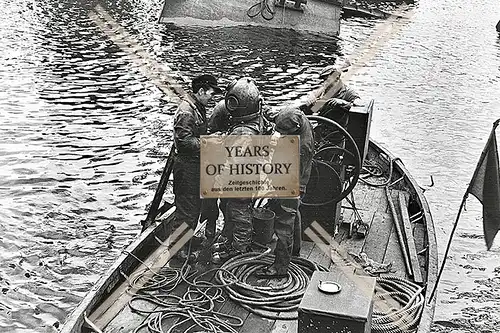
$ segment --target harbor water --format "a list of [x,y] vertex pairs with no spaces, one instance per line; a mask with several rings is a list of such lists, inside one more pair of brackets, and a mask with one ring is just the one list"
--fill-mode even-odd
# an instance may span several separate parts
[[[30,0],[0,0],[0,148],[0,332],[55,332],[93,284],[138,233],[160,176],[171,143],[172,117],[176,107],[144,72],[143,66],[111,40],[89,15],[98,4],[131,35],[145,51],[188,90],[190,78],[206,71],[218,76],[224,84],[241,75],[254,76],[268,104],[279,105],[299,98],[320,85],[319,73],[323,67],[350,59],[357,67],[347,82],[366,99],[376,99],[370,136],[399,157],[426,192],[435,222],[441,259],[461,201],[494,121],[500,117],[500,39],[494,27],[500,18],[500,3],[495,0],[419,0],[394,23],[353,18],[342,21],[340,38],[253,27],[223,27],[199,28],[156,24],[162,3],[158,0],[49,0],[42,2]],[[471,196],[461,218],[439,289],[433,332],[498,332],[500,320],[500,241],[487,252],[482,235],[481,205]],[[387,39],[374,47],[381,34]]]

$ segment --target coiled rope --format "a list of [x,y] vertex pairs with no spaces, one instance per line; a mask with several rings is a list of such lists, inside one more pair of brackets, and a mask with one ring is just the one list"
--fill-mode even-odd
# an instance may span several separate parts
[[[128,303],[132,311],[146,315],[153,314],[132,332],[137,333],[146,327],[150,332],[161,333],[169,333],[180,327],[187,327],[184,332],[190,332],[200,330],[216,333],[237,333],[237,328],[243,326],[243,320],[238,317],[225,314],[216,310],[216,303],[224,303],[223,289],[227,291],[230,298],[246,309],[263,317],[277,319],[280,313],[287,313],[286,317],[279,316],[282,320],[297,318],[297,308],[308,285],[310,276],[314,270],[328,271],[325,267],[303,258],[292,258],[289,269],[287,281],[276,287],[268,286],[253,286],[249,281],[250,276],[256,271],[273,263],[275,257],[269,254],[270,250],[263,253],[255,252],[245,253],[234,257],[226,262],[222,267],[211,269],[200,274],[192,269],[186,260],[181,268],[165,267],[156,272],[147,267],[146,271],[128,278],[130,287],[137,292]],[[186,283],[188,287],[186,292],[180,297],[171,293],[182,283]],[[165,321],[176,317],[177,322],[166,331],[162,328]],[[215,273],[218,284],[205,279],[212,273]]]
[[[328,271],[328,269],[309,260],[302,258],[293,257],[289,267],[289,273],[286,281],[276,286],[264,286],[252,285],[250,278],[254,272],[268,266],[274,262],[274,256],[267,251],[263,253],[253,252],[241,254],[230,259],[219,268],[211,269],[202,273],[192,270],[186,259],[181,268],[165,267],[156,272],[147,267],[146,272],[129,278],[129,286],[138,293],[129,301],[130,308],[135,312],[147,315],[153,314],[132,332],[137,333],[146,328],[151,332],[160,333],[169,333],[182,327],[185,333],[199,331],[218,333],[236,333],[243,323],[241,318],[217,311],[216,303],[225,303],[223,289],[227,292],[230,299],[249,311],[267,319],[293,320],[298,318],[297,309],[310,281],[310,277],[315,270]],[[372,332],[379,333],[413,332],[417,326],[423,309],[424,301],[423,288],[407,280],[393,276],[377,277],[377,284],[384,292],[375,294],[375,299],[386,303],[387,299],[397,301],[399,309],[392,307],[385,311],[374,311],[372,319]],[[181,297],[172,293],[181,283],[186,283],[189,287]],[[165,320],[177,319],[167,331],[163,329]],[[215,273],[216,283],[203,278],[210,277],[211,273]],[[145,302],[155,306],[144,306]]]
[[[137,333],[144,328],[148,328],[150,332],[161,333],[169,333],[181,326],[189,326],[184,332],[189,332],[195,329],[201,329],[208,332],[221,333],[237,333],[236,327],[243,326],[243,319],[216,311],[216,303],[223,303],[226,299],[222,296],[224,285],[218,285],[202,278],[223,269],[219,268],[211,269],[200,274],[191,268],[186,258],[181,268],[165,267],[156,272],[148,267],[146,271],[128,279],[130,287],[137,292],[129,302],[130,308],[135,312],[147,315],[153,314],[132,332]],[[171,293],[182,283],[186,283],[188,287],[186,292],[181,297]],[[165,332],[163,328],[163,322],[172,318],[179,320]],[[226,284],[231,286],[237,279],[229,272],[225,272],[231,280]],[[145,306],[144,303],[153,305],[156,307]],[[139,307],[140,300],[143,305]]]
[[[222,266],[222,270],[217,272],[216,276],[219,281],[226,286],[225,288],[229,295],[230,299],[236,302],[249,311],[265,318],[287,320],[297,319],[297,312],[298,306],[306,290],[310,280],[309,276],[313,274],[313,270],[328,271],[326,268],[308,260],[303,258],[292,258],[288,271],[288,276],[286,281],[276,286],[260,286],[252,285],[249,280],[252,273],[270,265],[274,262],[274,255],[267,255],[256,257],[256,253],[244,253],[229,260]],[[226,276],[226,271],[237,277],[237,281],[233,285],[228,283],[232,281],[229,276]]]
[[400,160],[397,156],[396,158],[389,160],[389,174],[386,180],[382,183],[372,183],[365,179],[367,177],[382,177],[383,173],[382,168],[378,165],[365,162],[362,168],[363,176],[360,176],[359,180],[366,184],[370,186],[377,187],[383,187],[389,185],[391,181],[393,173],[393,165],[395,161]]
[[405,279],[394,276],[385,276],[377,278],[377,283],[385,292],[375,294],[375,302],[379,301],[385,303],[389,299],[397,301],[401,307],[400,309],[391,308],[387,311],[374,311],[372,317],[372,333],[379,333],[414,332],[418,325],[424,306],[425,298],[423,292],[423,288]]

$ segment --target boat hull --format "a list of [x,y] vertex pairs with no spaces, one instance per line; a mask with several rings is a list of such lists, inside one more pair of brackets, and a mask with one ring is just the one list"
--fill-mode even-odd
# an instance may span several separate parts
[[[416,333],[430,333],[435,310],[436,298],[430,299],[430,292],[433,288],[437,280],[438,266],[437,240],[433,221],[429,206],[422,189],[408,171],[401,160],[392,155],[389,151],[377,143],[371,140],[369,146],[367,159],[376,161],[385,168],[390,168],[390,163],[393,163],[394,180],[401,180],[393,187],[403,190],[408,191],[413,202],[413,213],[417,210],[421,211],[422,217],[420,223],[413,223],[415,229],[413,234],[416,242],[420,243],[420,250],[423,252],[421,256],[421,268],[424,281],[425,291],[425,301],[419,323]],[[418,236],[417,227],[420,227],[420,237]]]
[[166,0],[160,18],[161,23],[173,23],[181,25],[204,25],[208,26],[249,25],[265,26],[275,28],[283,28],[321,33],[325,33],[329,35],[338,35],[340,28],[341,7],[339,3],[332,1],[309,0],[306,4],[302,4],[301,10],[295,10],[293,4],[282,7],[271,5],[272,16],[269,11],[264,10],[264,15],[260,14],[257,6],[248,12],[251,7],[260,2],[256,0],[213,0],[209,1],[191,0]]
[[[152,225],[139,236],[123,253],[109,270],[96,284],[69,317],[60,332],[65,333],[76,333],[85,332],[85,315],[101,328],[105,328],[123,309],[127,307],[128,295],[128,282],[125,277],[133,275],[144,268],[137,259],[157,267],[158,263],[168,259],[168,253],[163,247],[170,231],[168,225],[173,219],[174,206],[158,219],[156,225]],[[386,150],[374,142],[370,141],[367,158],[381,166],[385,174],[389,173],[390,165],[393,164],[392,171],[392,180],[399,180],[390,188],[396,192],[403,192],[409,195],[411,208],[408,213],[413,214],[417,211],[421,211],[421,220],[413,225],[420,231],[414,233],[414,240],[417,245],[417,250],[424,253],[419,256],[420,266],[423,279],[423,285],[427,286],[425,293],[425,301],[417,333],[430,333],[435,304],[435,299],[429,302],[429,292],[436,281],[437,271],[437,247],[433,223],[428,205],[421,189],[408,172],[401,161],[395,158]],[[399,261],[401,269],[397,273],[400,277],[405,277],[405,271],[397,244],[394,240],[394,230],[386,232],[374,221],[372,225],[373,232],[383,235],[387,248],[381,251],[386,254],[382,261]],[[378,250],[369,245],[377,237],[369,235],[366,240],[356,240],[341,234],[335,236],[336,241],[350,251],[362,247],[369,256],[375,258]],[[368,201],[380,201],[379,207],[369,205],[362,209],[376,209],[380,212],[386,211],[387,203],[382,204],[383,198],[378,193]],[[330,258],[324,257],[324,263],[330,263]],[[394,254],[393,258],[386,257],[389,252]],[[392,245],[394,250],[389,251]]]

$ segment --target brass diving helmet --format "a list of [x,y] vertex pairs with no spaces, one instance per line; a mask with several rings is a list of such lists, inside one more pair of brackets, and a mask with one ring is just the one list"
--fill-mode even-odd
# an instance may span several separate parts
[[230,83],[227,88],[225,98],[225,106],[231,115],[233,122],[242,122],[250,120],[258,116],[260,112],[260,104],[261,100],[260,93],[253,79],[249,77],[243,77]]

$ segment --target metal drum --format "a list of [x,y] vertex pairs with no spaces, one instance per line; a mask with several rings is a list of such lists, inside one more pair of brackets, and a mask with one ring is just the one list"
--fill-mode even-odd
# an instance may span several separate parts
[[264,208],[258,207],[253,209],[253,226],[254,234],[253,238],[254,242],[264,245],[268,244],[272,241],[274,232],[274,223],[275,213],[271,210]]

